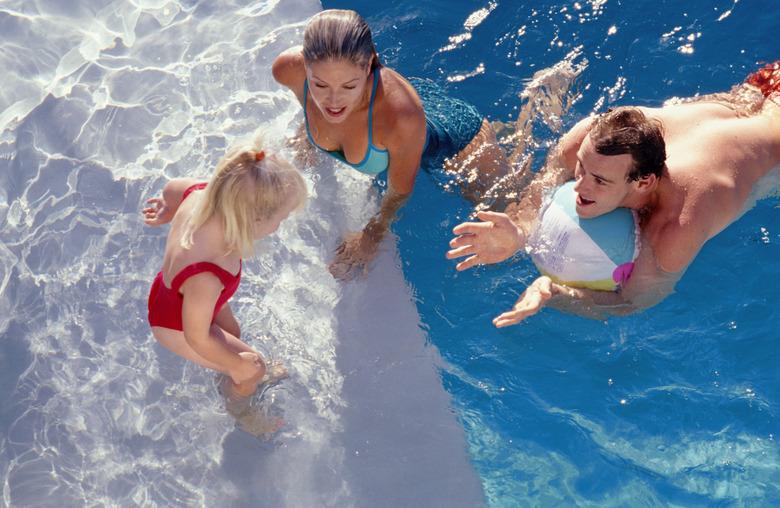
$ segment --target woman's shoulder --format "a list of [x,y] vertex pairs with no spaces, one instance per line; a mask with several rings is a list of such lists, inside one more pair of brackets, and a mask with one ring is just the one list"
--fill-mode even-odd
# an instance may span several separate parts
[[382,126],[392,129],[394,133],[404,132],[417,138],[416,130],[425,129],[425,115],[421,101],[413,86],[399,73],[383,66],[380,70],[381,82],[381,93],[377,99],[375,114],[381,122]]
[[381,78],[381,95],[382,105],[387,108],[402,114],[422,112],[422,104],[418,95],[413,86],[400,74],[395,70],[382,66],[379,70]]
[[277,56],[272,65],[272,73],[275,80],[283,85],[294,89],[302,86],[306,76],[302,48],[301,46],[295,46],[284,51]]

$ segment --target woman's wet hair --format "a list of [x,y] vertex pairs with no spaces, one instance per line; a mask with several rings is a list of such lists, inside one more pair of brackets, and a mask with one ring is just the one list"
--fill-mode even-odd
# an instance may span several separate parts
[[198,228],[215,215],[220,218],[225,232],[225,240],[228,251],[236,251],[245,256],[253,254],[255,222],[270,219],[285,208],[292,210],[302,206],[307,196],[307,188],[299,171],[283,159],[268,155],[260,149],[261,145],[256,142],[250,145],[237,146],[230,150],[218,164],[213,176],[197,202],[183,234],[181,244],[185,249],[193,245],[193,235]]
[[380,66],[378,56],[374,45],[370,28],[363,18],[356,11],[348,10],[331,9],[322,11],[311,18],[304,32],[303,52],[304,60],[308,63],[330,60],[346,60],[360,67],[370,64],[372,71]]
[[666,159],[666,152],[662,126],[659,120],[649,119],[636,107],[620,107],[612,109],[597,117],[590,132],[590,138],[597,153],[608,156],[626,154],[632,155],[633,165],[626,178],[630,181],[636,181],[652,174],[660,178],[662,174]]

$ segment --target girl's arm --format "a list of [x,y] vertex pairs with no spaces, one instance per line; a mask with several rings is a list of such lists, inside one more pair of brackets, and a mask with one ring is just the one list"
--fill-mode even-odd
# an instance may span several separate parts
[[144,222],[150,226],[159,226],[167,223],[171,221],[182,201],[184,190],[199,181],[191,178],[176,178],[168,181],[164,187],[162,197],[155,198],[151,198],[146,201],[147,207],[142,210],[144,217]]

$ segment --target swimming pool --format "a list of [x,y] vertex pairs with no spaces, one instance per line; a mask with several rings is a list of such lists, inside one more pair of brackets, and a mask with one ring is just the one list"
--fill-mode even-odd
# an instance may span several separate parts
[[[489,322],[535,274],[528,260],[458,275],[444,256],[450,228],[468,216],[469,204],[424,174],[368,279],[343,286],[331,280],[325,264],[342,233],[359,227],[378,205],[376,191],[366,179],[319,157],[306,174],[313,195],[305,213],[264,244],[265,252],[248,264],[236,307],[247,334],[270,337],[253,343],[287,362],[293,376],[264,395],[264,404],[288,423],[279,435],[264,443],[239,432],[221,408],[212,375],[164,352],[152,341],[144,319],[146,291],[160,260],[164,231],[144,229],[137,211],[146,197],[160,190],[165,177],[207,174],[227,144],[259,126],[292,135],[302,115],[290,96],[273,83],[268,69],[275,54],[299,40],[303,21],[321,7],[309,0],[246,3],[185,1],[95,2],[5,2],[0,8],[4,73],[0,102],[0,388],[0,470],[4,504],[12,506],[140,505],[145,506],[547,506],[778,505],[778,322],[778,199],[765,200],[705,247],[672,296],[650,312],[604,322],[590,321],[547,310],[520,326],[496,332]],[[630,6],[604,1],[557,3],[405,1],[391,5],[367,2],[326,2],[324,6],[360,9],[372,26],[383,59],[406,74],[433,78],[495,119],[512,120],[527,78],[567,57],[586,66],[574,87],[582,93],[562,123],[614,103],[658,104],[669,96],[721,90],[742,79],[760,61],[777,59],[770,46],[780,16],[749,2],[665,2]],[[553,136],[548,125],[537,124],[540,155]],[[292,157],[280,139],[277,149]]]
[[[778,454],[780,334],[778,275],[778,198],[766,199],[705,246],[673,294],[659,306],[640,314],[598,323],[548,309],[522,325],[498,331],[489,322],[497,311],[508,308],[536,274],[528,259],[459,274],[441,256],[451,228],[469,216],[469,205],[448,194],[442,194],[431,178],[423,178],[397,227],[401,259],[428,337],[447,362],[441,374],[467,432],[470,453],[491,506],[773,506],[780,502]],[[470,99],[491,119],[512,120],[517,113],[518,97],[535,71],[568,59],[585,67],[572,89],[576,102],[561,119],[565,129],[582,116],[615,104],[659,105],[668,98],[726,90],[761,63],[778,58],[772,35],[780,16],[755,2],[661,2],[657,3],[569,2],[402,2],[389,6],[368,1],[325,2],[326,7],[354,7],[367,17],[386,63],[406,74],[440,79],[454,95]],[[542,153],[553,136],[547,121],[533,125]]]

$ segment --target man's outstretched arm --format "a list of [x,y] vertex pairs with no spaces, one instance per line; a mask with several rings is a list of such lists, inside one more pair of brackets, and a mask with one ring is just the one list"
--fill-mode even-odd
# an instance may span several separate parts
[[581,121],[560,140],[548,157],[544,167],[524,190],[518,202],[510,203],[504,213],[486,212],[479,212],[477,216],[481,222],[462,223],[454,228],[453,232],[456,236],[450,243],[451,248],[447,253],[447,259],[466,258],[457,265],[457,270],[464,270],[479,264],[490,264],[503,261],[525,247],[526,239],[535,226],[545,192],[556,187],[573,178],[576,161],[576,154],[590,127],[592,119],[588,118]]
[[631,277],[618,291],[603,291],[577,288],[555,283],[547,276],[539,277],[524,291],[512,309],[501,314],[493,320],[494,326],[501,327],[513,325],[540,311],[544,306],[551,306],[563,311],[594,319],[603,319],[612,315],[626,315],[656,305],[672,292],[675,284],[682,275],[682,271],[674,273],[664,271],[659,265],[650,247],[643,246],[636,261]]
[[576,154],[590,129],[593,119],[589,117],[580,121],[558,141],[553,149],[548,155],[544,166],[521,193],[518,201],[507,206],[505,212],[514,223],[518,225],[527,237],[533,229],[537,220],[545,194],[551,189],[557,188],[566,182],[573,179],[577,158]]

